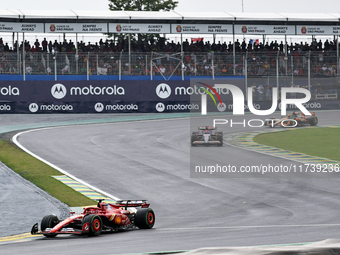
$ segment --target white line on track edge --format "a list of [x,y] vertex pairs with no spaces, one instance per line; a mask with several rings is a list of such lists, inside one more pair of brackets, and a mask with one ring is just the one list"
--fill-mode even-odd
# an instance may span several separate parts
[[[12,142],[13,140],[14,144],[27,153],[41,161],[46,164],[57,170],[63,174],[73,179],[97,192],[102,194],[113,199],[114,200],[122,200],[110,194],[76,177],[64,170],[51,163],[35,154],[20,144],[18,140],[18,137],[23,134],[31,132],[49,129],[55,128],[68,127],[73,126],[71,125],[61,125],[63,126],[58,126],[39,128],[25,131],[18,133],[12,137]],[[184,117],[159,119],[143,120],[138,120],[138,122],[157,121],[167,121],[172,120],[185,119],[190,118],[190,116],[188,117]],[[134,121],[117,121],[119,122],[99,123],[91,123],[91,125],[111,124],[124,123],[129,123]]]
[[43,128],[25,131],[23,132],[21,132],[13,136],[12,141],[20,148],[27,153],[41,161],[46,164],[57,170],[63,174],[66,175],[71,178],[88,187],[100,193],[117,201],[117,200],[121,200],[120,199],[96,187],[95,187],[88,183],[74,176],[66,171],[51,163],[35,154],[20,144],[18,140],[17,141],[18,136],[22,135],[23,134],[35,131],[37,131],[45,129],[50,129],[51,127],[47,128]]

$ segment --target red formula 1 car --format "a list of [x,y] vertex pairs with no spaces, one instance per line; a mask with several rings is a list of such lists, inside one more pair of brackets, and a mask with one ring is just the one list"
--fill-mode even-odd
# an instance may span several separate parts
[[316,126],[318,122],[318,118],[316,116],[314,112],[311,112],[311,116],[307,116],[302,113],[296,112],[291,113],[293,114],[289,114],[285,117],[280,119],[273,118],[268,120],[266,120],[265,125],[271,127],[294,127],[298,126],[307,125]]
[[115,231],[133,228],[146,229],[150,229],[154,226],[155,220],[155,215],[153,210],[149,206],[146,200],[133,201],[129,200],[122,200],[115,203],[106,203],[99,199],[98,206],[85,207],[83,213],[79,214],[71,213],[71,216],[63,220],[59,220],[55,214],[44,216],[41,222],[41,231],[38,230],[38,223],[34,224],[31,231],[31,235],[40,234],[49,237],[54,237],[60,234],[85,234],[91,236],[96,236],[105,231]]

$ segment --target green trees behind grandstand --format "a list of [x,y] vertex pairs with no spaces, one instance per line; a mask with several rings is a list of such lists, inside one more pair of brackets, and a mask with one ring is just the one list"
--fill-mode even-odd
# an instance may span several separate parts
[[109,9],[112,11],[122,10],[129,11],[168,11],[173,10],[177,7],[178,3],[177,1],[167,0],[109,0]]
[[[109,10],[114,11],[168,11],[173,10],[178,6],[178,1],[168,0],[109,0]],[[161,36],[158,34],[138,34],[138,36],[131,34],[131,40],[137,41],[153,41],[153,38],[158,38]],[[120,35],[109,34],[110,37],[114,36],[114,38],[120,40],[126,37],[124,34]]]

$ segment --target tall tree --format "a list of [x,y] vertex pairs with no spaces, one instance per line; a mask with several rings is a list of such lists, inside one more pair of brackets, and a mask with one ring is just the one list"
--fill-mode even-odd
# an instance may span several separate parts
[[[109,10],[114,11],[124,11],[122,10],[129,11],[168,11],[173,10],[178,6],[178,1],[168,0],[109,0]],[[160,38],[160,34],[139,34],[136,39],[135,34],[131,34],[131,40],[145,41],[145,42],[153,40],[155,38]],[[120,40],[126,37],[126,35],[117,35],[109,34],[109,37],[113,36],[119,40]]]
[[118,10],[133,11],[168,11],[173,10],[177,7],[178,3],[178,1],[168,0],[109,0],[109,9],[112,11]]

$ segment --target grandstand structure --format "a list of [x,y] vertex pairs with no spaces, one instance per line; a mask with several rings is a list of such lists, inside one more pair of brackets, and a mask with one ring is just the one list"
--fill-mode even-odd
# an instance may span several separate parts
[[[289,86],[293,84],[323,90],[332,91],[330,98],[334,96],[339,88],[338,78],[339,74],[339,45],[337,41],[340,31],[340,13],[246,13],[206,12],[202,13],[188,12],[108,11],[54,10],[45,11],[23,10],[0,10],[0,38],[2,33],[12,33],[12,45],[17,44],[11,52],[1,52],[0,76],[5,75],[7,80],[10,75],[21,75],[24,81],[27,75],[53,75],[57,81],[59,75],[86,75],[87,79],[94,75],[113,75],[119,80],[126,76],[144,76],[151,80],[159,76],[163,80],[178,79],[183,80],[193,76],[201,76],[214,78],[228,76],[245,76],[247,85],[250,86],[258,80],[266,86]],[[79,45],[78,34],[94,34],[161,34],[164,39],[169,34],[183,37],[188,35],[194,38],[194,43],[183,40],[174,47],[151,47],[149,52],[137,47],[128,39],[124,46],[116,47],[120,42],[111,42],[114,47],[108,47],[111,41],[101,42],[97,50],[88,51]],[[71,51],[53,49],[53,51],[28,50],[24,47],[18,47],[22,37],[21,45],[25,45],[25,35],[29,33],[51,35],[62,34],[64,39],[66,34],[76,35],[76,40]],[[208,34],[213,36],[228,35],[234,39],[231,45],[213,42],[207,47],[194,51],[188,45],[201,47],[199,36]],[[313,42],[306,48],[287,44],[287,36],[296,36],[309,38]],[[266,35],[282,37],[283,43],[268,44],[265,40]],[[317,44],[317,39],[323,36],[331,39],[321,47]],[[236,38],[243,35],[246,47]],[[262,40],[251,40],[257,37],[262,37]],[[105,45],[106,49],[101,51],[101,45]]]

